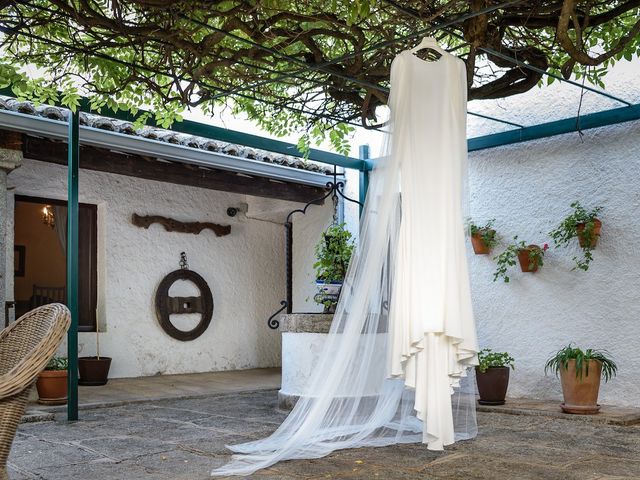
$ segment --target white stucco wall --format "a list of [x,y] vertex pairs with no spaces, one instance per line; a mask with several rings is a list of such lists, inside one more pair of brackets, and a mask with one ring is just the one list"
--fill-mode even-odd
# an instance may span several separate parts
[[[105,332],[101,334],[101,354],[113,357],[111,377],[123,377],[280,366],[280,333],[269,329],[266,321],[284,297],[284,235],[281,223],[287,212],[299,204],[139,179],[117,175],[80,170],[80,202],[98,204],[98,319]],[[212,289],[215,305],[212,322],[207,331],[195,341],[183,342],[172,339],[160,328],[155,317],[154,296],[157,285],[166,274],[178,268],[180,251],[187,252],[191,269],[201,274]],[[62,199],[66,198],[66,168],[26,159],[24,165],[9,176],[9,184],[15,187],[15,194]],[[155,223],[147,230],[133,226],[130,220],[132,213],[161,215],[185,221],[208,221],[231,225],[231,235],[218,238],[208,229],[197,235],[169,232]],[[80,333],[81,355],[93,355],[95,351],[95,334]],[[310,213],[304,221],[321,226],[327,210],[321,207]],[[298,276],[305,276],[312,269],[302,256],[293,264]],[[225,215],[228,206],[243,206],[246,212],[232,218]],[[297,251],[308,252],[311,248],[302,242]]]
[[530,243],[552,243],[547,233],[569,212],[569,204],[578,199],[585,207],[604,206],[602,235],[594,255],[595,259],[588,272],[572,271],[572,258],[578,248],[549,250],[545,258],[545,265],[538,273],[530,274],[513,269],[510,284],[492,281],[495,264],[491,257],[470,255],[471,279],[480,346],[511,353],[516,358],[516,369],[512,374],[509,396],[561,399],[560,382],[553,376],[544,377],[543,366],[550,354],[572,341],[579,346],[608,349],[619,364],[618,377],[602,387],[600,401],[607,404],[640,406],[640,305],[640,223],[640,121],[585,131],[582,139],[575,133],[471,153],[470,160],[471,213],[474,219],[481,221],[496,218],[496,228],[506,243],[516,235]]

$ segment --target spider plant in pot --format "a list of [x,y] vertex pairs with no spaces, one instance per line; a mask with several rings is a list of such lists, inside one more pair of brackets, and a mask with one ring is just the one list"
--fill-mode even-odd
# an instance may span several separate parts
[[334,313],[342,286],[354,248],[354,243],[351,233],[345,228],[346,223],[330,225],[322,235],[321,239],[315,247],[316,261],[313,266],[316,271],[317,278],[316,283],[318,291],[314,297],[315,302],[324,306],[324,313]]
[[473,221],[469,221],[469,228],[472,246],[475,254],[482,255],[490,254],[492,250],[497,244],[499,239],[496,230],[492,228],[496,219],[492,219],[481,226],[476,225]]
[[85,386],[98,386],[105,385],[108,381],[108,376],[111,363],[111,357],[105,357],[100,355],[100,337],[99,322],[96,322],[96,356],[80,357],[78,361],[79,378],[78,383]]
[[42,404],[53,405],[61,405],[67,403],[67,389],[68,367],[68,360],[64,357],[53,357],[47,364],[44,371],[39,374],[36,385],[39,398],[38,402]]
[[590,210],[586,210],[577,200],[570,205],[573,210],[554,230],[548,233],[554,241],[556,248],[561,247],[567,247],[574,238],[578,238],[579,245],[581,249],[581,255],[574,256],[573,260],[576,264],[574,271],[576,268],[587,271],[590,263],[593,259],[592,251],[596,246],[601,233],[602,222],[596,216],[602,211],[602,207],[598,206]]
[[548,244],[545,244],[541,247],[534,244],[527,245],[525,241],[518,241],[518,236],[515,236],[513,242],[499,255],[493,258],[497,261],[497,268],[495,272],[493,281],[497,281],[501,277],[506,284],[511,280],[507,274],[509,267],[515,266],[517,260],[523,272],[536,272],[542,266],[545,253],[548,248]]
[[583,350],[570,344],[561,349],[549,358],[545,365],[545,375],[549,370],[560,376],[564,400],[560,406],[565,413],[580,414],[596,414],[601,409],[597,402],[601,378],[604,377],[605,383],[617,374],[617,365],[606,350],[587,349]]
[[514,359],[506,352],[496,352],[487,348],[480,351],[478,354],[479,365],[475,367],[476,373],[476,380],[480,397],[479,403],[483,405],[504,405],[509,381],[509,377],[510,369],[514,369]]

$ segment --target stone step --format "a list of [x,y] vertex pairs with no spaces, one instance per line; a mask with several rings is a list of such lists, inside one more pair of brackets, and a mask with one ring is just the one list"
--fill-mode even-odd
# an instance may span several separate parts
[[28,409],[22,417],[20,423],[30,423],[52,421],[56,418],[53,412],[49,412],[37,410]]
[[569,414],[562,412],[559,401],[507,398],[505,404],[497,406],[477,405],[477,412],[498,413],[517,415],[540,416],[544,416],[576,421],[591,422],[595,423],[626,426],[631,425],[640,424],[640,408],[602,405],[599,413],[591,415]]

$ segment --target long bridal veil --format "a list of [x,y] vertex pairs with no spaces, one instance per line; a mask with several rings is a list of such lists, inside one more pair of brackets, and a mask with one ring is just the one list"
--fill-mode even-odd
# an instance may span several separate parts
[[[426,422],[440,422],[452,424],[456,440],[474,438],[477,432],[475,412],[475,381],[465,370],[456,371],[452,381],[447,365],[442,366],[447,400],[452,402],[442,411],[435,405],[431,417],[416,410],[415,379],[399,378],[393,370],[393,355],[394,326],[390,324],[389,310],[394,305],[394,287],[397,273],[399,233],[403,211],[400,189],[401,181],[400,155],[393,155],[393,145],[387,145],[388,156],[375,160],[360,227],[359,243],[347,273],[330,332],[318,364],[312,374],[307,389],[283,423],[272,435],[264,439],[229,447],[235,454],[229,463],[213,471],[212,475],[247,475],[283,460],[319,458],[339,449],[370,446],[375,447],[399,443],[426,442],[430,448],[439,449],[455,440],[434,438]],[[426,350],[434,339],[437,347],[438,338],[429,336]],[[394,121],[392,109],[392,128],[400,126]]]

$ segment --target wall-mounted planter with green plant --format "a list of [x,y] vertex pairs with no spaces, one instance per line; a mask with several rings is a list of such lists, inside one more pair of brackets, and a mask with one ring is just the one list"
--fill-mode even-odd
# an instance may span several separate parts
[[598,206],[590,210],[586,210],[577,200],[570,205],[573,210],[554,230],[548,233],[554,241],[556,248],[561,247],[566,247],[571,243],[573,239],[577,238],[583,254],[574,256],[573,260],[576,264],[575,269],[588,270],[590,263],[593,259],[592,251],[596,246],[601,233],[602,224],[601,220],[596,217],[602,211],[602,207]]
[[498,238],[496,230],[492,228],[495,221],[495,219],[491,219],[483,226],[479,226],[469,220],[469,229],[471,236],[471,241],[474,252],[477,255],[485,255],[490,254],[492,250],[498,243]]
[[518,241],[518,236],[515,236],[513,242],[499,255],[495,257],[497,264],[497,268],[494,274],[494,282],[501,278],[507,284],[510,280],[508,273],[509,268],[516,265],[516,259],[517,259],[522,271],[532,273],[537,271],[542,266],[545,253],[548,247],[545,243],[543,247],[533,244],[528,245],[523,241]]

